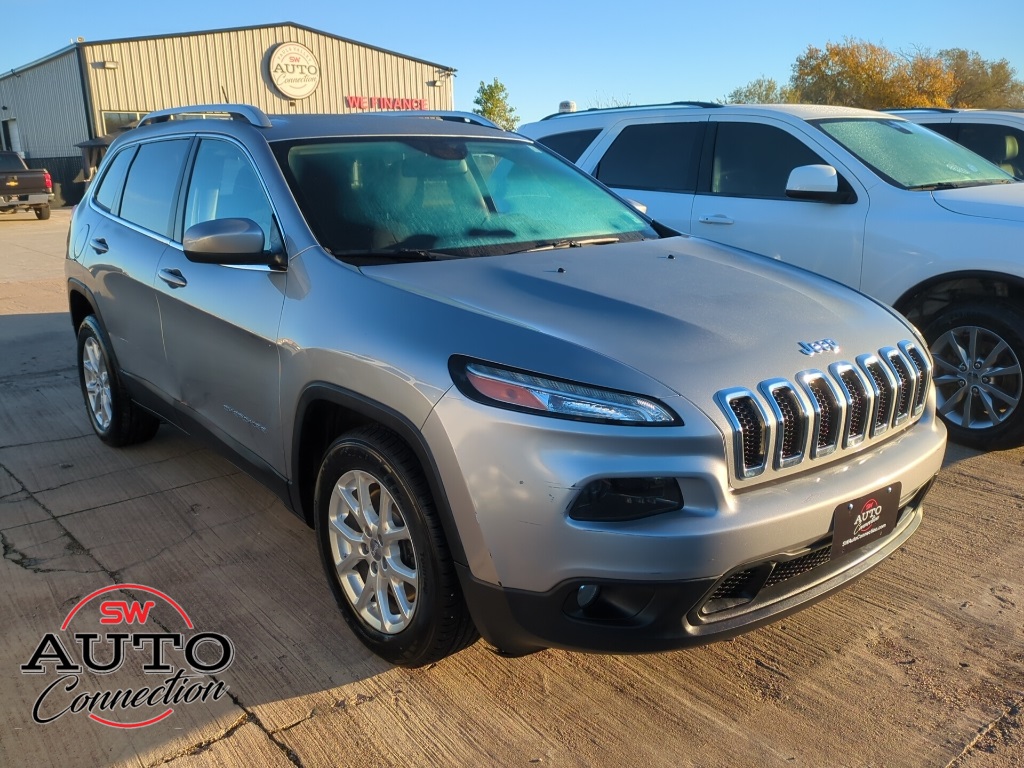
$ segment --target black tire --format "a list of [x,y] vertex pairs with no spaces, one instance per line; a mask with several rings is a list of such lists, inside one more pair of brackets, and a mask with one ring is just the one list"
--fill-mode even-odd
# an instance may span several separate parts
[[[470,645],[478,636],[466,606],[450,552],[424,476],[415,456],[395,434],[377,425],[351,431],[336,440],[325,453],[316,483],[314,507],[316,536],[329,585],[347,623],[359,639],[377,655],[394,664],[413,668],[433,663]],[[378,514],[375,527],[370,516]],[[386,604],[382,612],[380,594]],[[347,497],[340,487],[349,488]]]
[[42,220],[46,220],[50,218],[51,211],[49,204],[39,206],[35,207],[34,211],[37,219]]
[[147,441],[155,435],[160,423],[156,417],[142,409],[131,400],[118,376],[107,335],[94,315],[90,315],[82,322],[78,333],[77,358],[80,384],[89,421],[98,437],[111,446],[120,447]]
[[947,427],[950,439],[960,444],[983,449],[1000,449],[1020,446],[1024,440],[1024,405],[1021,401],[1024,382],[1021,365],[1024,360],[1024,318],[1014,307],[994,302],[990,304],[973,304],[950,308],[934,320],[924,331],[935,365],[934,377],[937,395],[937,408]]

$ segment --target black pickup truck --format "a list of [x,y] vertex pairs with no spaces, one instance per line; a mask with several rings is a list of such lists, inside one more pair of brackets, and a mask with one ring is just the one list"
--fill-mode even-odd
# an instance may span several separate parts
[[50,218],[50,202],[53,198],[52,180],[49,172],[44,169],[29,169],[17,152],[0,151],[0,213],[34,210],[37,219],[44,220]]

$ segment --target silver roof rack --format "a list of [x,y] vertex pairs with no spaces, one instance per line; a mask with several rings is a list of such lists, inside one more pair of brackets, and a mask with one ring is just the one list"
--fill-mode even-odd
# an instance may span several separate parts
[[475,113],[462,111],[430,110],[403,110],[399,111],[373,112],[374,115],[386,114],[430,118],[453,122],[459,122],[492,128],[501,129],[498,125],[487,118]]
[[627,105],[607,107],[596,107],[574,112],[559,112],[544,116],[541,120],[557,119],[561,117],[567,117],[571,115],[620,110],[621,111],[637,111],[646,109],[663,108],[720,108],[726,106],[721,103],[702,101],[675,101],[673,102],[638,105]]
[[272,127],[271,121],[265,113],[257,107],[241,104],[209,104],[177,107],[155,111],[148,114],[139,121],[139,127],[175,119],[224,119],[243,120],[256,127],[267,128]]
[[935,107],[898,107],[896,108],[888,108],[880,110],[887,113],[909,113],[913,112],[936,113],[956,113],[962,110],[953,108]]

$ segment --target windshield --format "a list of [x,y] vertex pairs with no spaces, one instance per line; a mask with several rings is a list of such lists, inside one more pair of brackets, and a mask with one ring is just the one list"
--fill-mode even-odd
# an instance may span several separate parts
[[1012,182],[1014,178],[979,155],[923,126],[896,119],[839,119],[823,119],[816,122],[817,127],[837,141],[889,183],[907,189],[938,189]]
[[526,141],[429,137],[329,138],[282,143],[273,148],[309,224],[323,246],[340,257],[371,254],[429,258],[494,255],[545,247],[564,247],[659,237],[643,217],[564,161]]

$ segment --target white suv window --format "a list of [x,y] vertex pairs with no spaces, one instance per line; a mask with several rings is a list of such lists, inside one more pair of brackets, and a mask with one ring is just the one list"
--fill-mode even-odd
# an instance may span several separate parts
[[736,197],[754,197],[786,199],[786,187],[790,173],[795,167],[825,163],[818,155],[795,137],[776,127],[762,124],[741,122],[719,122],[717,132],[712,166],[711,193]]
[[674,192],[693,192],[696,188],[700,156],[706,123],[702,122],[639,123],[624,128],[609,148],[594,171],[596,177],[609,187]]
[[1024,131],[1009,126],[986,123],[961,123],[959,127],[958,142],[984,157],[1008,173],[1018,178],[1024,178]]

